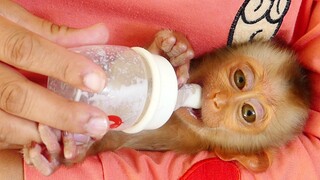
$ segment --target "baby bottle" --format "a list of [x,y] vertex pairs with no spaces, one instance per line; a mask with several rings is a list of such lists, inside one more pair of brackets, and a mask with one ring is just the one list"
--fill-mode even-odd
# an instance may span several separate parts
[[122,46],[100,45],[98,46],[86,46],[70,49],[83,55],[102,67],[106,74],[107,78],[106,86],[101,93],[90,93],[73,87],[61,81],[49,77],[48,82],[48,88],[58,94],[72,100],[86,103],[97,107],[104,111],[108,116],[110,121],[109,127],[113,130],[123,131],[127,133],[136,133],[143,130],[160,128],[170,117],[173,111],[183,106],[194,108],[200,108],[201,94],[201,89],[199,85],[193,84],[187,84],[178,90],[177,79],[175,72],[171,64],[166,59],[161,56],[155,55],[144,49],[139,47],[135,47],[131,48]]

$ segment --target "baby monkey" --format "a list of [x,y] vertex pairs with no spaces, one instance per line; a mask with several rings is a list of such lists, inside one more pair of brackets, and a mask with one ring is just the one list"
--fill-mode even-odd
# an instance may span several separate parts
[[234,160],[249,169],[255,172],[265,171],[270,165],[275,151],[281,146],[289,142],[302,131],[307,118],[310,98],[308,81],[305,74],[299,64],[293,51],[273,41],[257,41],[234,45],[216,50],[192,61],[189,72],[189,62],[193,55],[193,51],[189,43],[183,35],[169,30],[165,30],[158,33],[149,50],[154,53],[162,54],[167,57],[176,69],[179,84],[190,83],[199,84],[202,88],[202,106],[201,110],[186,108],[181,108],[174,112],[169,121],[159,129],[153,130],[147,130],[134,134],[128,134],[116,131],[109,131],[101,140],[94,142],[86,152],[76,158],[62,161],[66,164],[78,161],[86,156],[109,150],[114,150],[125,147],[142,150],[163,151],[173,150],[183,153],[194,153],[205,150],[212,151],[223,160]]

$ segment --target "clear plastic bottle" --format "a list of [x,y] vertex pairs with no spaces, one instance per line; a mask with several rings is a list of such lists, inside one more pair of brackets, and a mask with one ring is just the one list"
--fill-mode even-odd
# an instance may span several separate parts
[[135,133],[145,129],[155,129],[161,127],[170,117],[174,110],[182,106],[186,106],[194,108],[200,108],[201,90],[200,86],[194,84],[186,85],[178,91],[177,79],[173,68],[169,62],[161,56],[155,55],[140,47],[135,47],[131,48],[122,46],[98,45],[100,46],[85,46],[71,49],[72,51],[82,54],[103,68],[107,76],[106,88],[100,93],[91,93],[80,90],[58,80],[51,78],[48,79],[48,88],[60,95],[72,100],[77,101],[84,102],[102,109],[105,113],[109,115],[109,119],[114,122],[110,124],[111,130],[120,130],[129,133]]

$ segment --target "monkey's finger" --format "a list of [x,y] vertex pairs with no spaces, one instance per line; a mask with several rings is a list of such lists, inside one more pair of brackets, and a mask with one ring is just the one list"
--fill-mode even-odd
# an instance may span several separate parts
[[91,139],[89,136],[81,134],[76,134],[65,132],[63,137],[64,151],[64,157],[69,160],[75,159],[78,154],[78,149],[82,147],[80,146],[88,146]]
[[176,68],[176,72],[178,79],[178,84],[179,88],[186,83],[189,78],[189,71],[190,63],[185,63],[185,64]]
[[194,53],[193,50],[188,50],[186,51],[185,51],[177,56],[175,56],[171,58],[170,59],[171,64],[175,67],[180,66],[186,63],[189,63],[192,58],[194,57]]
[[170,37],[169,37],[163,40],[159,47],[161,48],[161,49],[164,53],[168,53],[171,52],[174,47],[174,46],[176,42],[176,38],[172,36]]
[[52,156],[57,156],[61,153],[61,149],[59,141],[61,140],[61,134],[54,132],[54,129],[48,126],[41,124],[39,124],[38,128],[40,135],[41,138],[43,143],[46,147],[47,150],[51,157]]
[[22,147],[23,158],[25,163],[29,165],[32,165],[32,162],[30,157],[30,153],[31,145],[24,145],[23,149]]
[[88,44],[105,44],[107,41],[109,36],[108,31],[106,26],[102,24],[97,24],[88,28],[80,29],[75,29],[64,26],[59,26],[48,21],[40,18],[33,15],[17,4],[11,1],[2,1],[0,8],[0,15],[25,28],[51,41],[67,47],[71,47]]
[[33,166],[41,173],[47,176],[53,173],[55,169],[59,166],[60,163],[56,160],[58,159],[51,159],[51,162],[50,162],[41,154],[42,150],[41,146],[39,144],[35,144],[34,147],[33,147],[29,150],[30,160],[31,161]]
[[175,44],[172,49],[168,52],[167,51],[167,55],[170,59],[178,56],[182,54],[186,51],[187,51],[187,47],[186,44],[178,42],[178,43]]
[[73,134],[68,132],[63,132],[63,153],[65,158],[69,160],[69,159],[73,159],[76,155],[77,148],[76,143],[73,138]]
[[172,31],[168,30],[163,30],[156,34],[154,41],[152,43],[148,49],[151,53],[158,54],[160,54],[170,52],[176,42],[176,38],[173,36]]

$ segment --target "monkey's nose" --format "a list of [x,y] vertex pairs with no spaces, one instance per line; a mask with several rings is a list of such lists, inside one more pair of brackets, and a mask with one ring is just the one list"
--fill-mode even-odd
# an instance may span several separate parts
[[228,99],[227,95],[220,93],[216,93],[213,98],[213,102],[214,104],[217,109],[221,109],[227,102],[227,97]]

